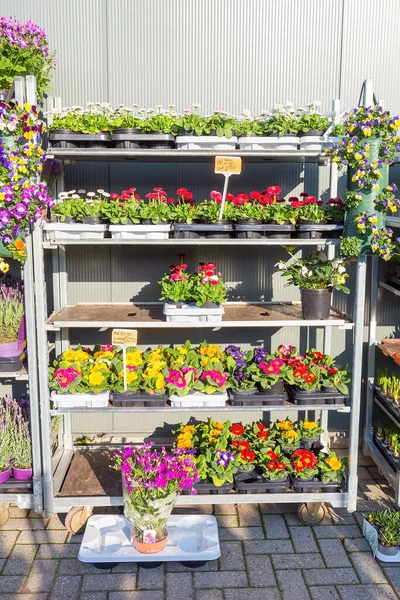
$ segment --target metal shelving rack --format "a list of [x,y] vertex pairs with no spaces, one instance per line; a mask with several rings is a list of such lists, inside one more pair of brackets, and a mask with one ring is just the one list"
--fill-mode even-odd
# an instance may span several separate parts
[[[40,389],[43,465],[44,507],[47,514],[69,511],[74,517],[78,514],[76,525],[84,523],[93,506],[122,505],[122,496],[58,496],[76,449],[73,444],[70,415],[82,412],[88,413],[109,412],[149,412],[149,409],[115,408],[93,409],[89,408],[51,409],[48,385],[48,357],[46,351],[48,331],[54,331],[56,355],[69,348],[69,329],[73,327],[97,328],[126,327],[138,328],[161,327],[178,328],[179,324],[154,320],[116,319],[105,317],[85,321],[79,318],[80,305],[68,307],[67,264],[67,250],[69,246],[98,244],[143,246],[152,245],[163,247],[167,245],[194,246],[224,246],[235,245],[266,247],[273,246],[326,247],[329,256],[333,258],[338,240],[155,240],[148,241],[122,240],[44,240],[42,227],[37,225],[33,237],[35,276],[37,330]],[[342,493],[321,493],[237,494],[180,496],[178,504],[263,503],[307,503],[309,522],[320,522],[322,503],[329,503],[336,507],[346,507],[351,513],[356,509],[357,491],[357,465],[361,385],[361,374],[366,274],[366,257],[360,256],[357,263],[355,304],[352,318],[332,310],[331,320],[322,321],[303,321],[299,313],[292,319],[258,319],[243,322],[239,318],[208,326],[214,329],[244,327],[322,327],[324,331],[324,353],[330,353],[332,327],[353,329],[353,375],[350,406],[331,405],[303,406],[288,404],[284,406],[240,407],[240,410],[269,412],[293,410],[299,412],[320,411],[322,428],[327,431],[329,411],[350,413],[349,472],[347,490]],[[218,153],[214,152],[168,150],[164,151],[128,150],[67,150],[52,148],[48,154],[61,161],[104,160],[124,160],[133,158],[137,161],[158,160],[164,157],[172,161],[209,161]],[[329,163],[329,157],[313,152],[248,152],[234,151],[246,161],[311,162],[321,165]],[[48,317],[45,300],[44,251],[52,252],[54,313]],[[50,441],[50,415],[64,414],[64,443],[52,457]],[[151,412],[179,412],[188,414],[198,412],[218,413],[235,412],[234,407],[222,407],[218,409],[191,409],[153,408]],[[330,179],[331,195],[337,196],[337,167],[331,163]],[[93,310],[95,305],[84,304],[85,310]],[[231,309],[228,302],[226,313]],[[326,432],[324,442],[328,441]],[[285,304],[272,303],[281,306]]]
[[[39,405],[36,338],[33,263],[32,236],[28,236],[25,241],[26,261],[22,271],[22,277],[24,281],[24,294],[26,325],[27,355],[27,366],[18,372],[0,372],[0,382],[28,381],[30,402],[30,418],[33,467],[33,482],[8,482],[0,485],[0,526],[6,523],[9,517],[9,507],[11,503],[16,504],[21,508],[32,508],[39,513],[43,511],[41,446],[39,416]],[[11,97],[19,104],[26,102],[32,105],[36,105],[36,82],[33,76],[15,78]]]

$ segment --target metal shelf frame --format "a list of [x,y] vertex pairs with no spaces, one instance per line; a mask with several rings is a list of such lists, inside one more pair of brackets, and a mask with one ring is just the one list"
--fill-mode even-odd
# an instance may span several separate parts
[[[33,236],[36,302],[36,315],[42,444],[43,477],[45,514],[50,515],[68,510],[73,506],[122,506],[122,497],[98,496],[59,496],[64,480],[74,454],[71,418],[77,412],[95,413],[100,412],[120,413],[148,412],[195,414],[201,412],[211,414],[237,410],[233,407],[189,409],[156,408],[152,409],[122,409],[109,407],[102,409],[51,409],[48,385],[48,368],[47,337],[49,329],[55,331],[55,350],[57,355],[69,347],[69,328],[79,325],[71,321],[55,321],[49,328],[45,297],[44,252],[51,249],[53,282],[54,314],[62,308],[68,306],[68,276],[67,257],[69,245],[89,245],[96,244],[144,246],[148,245],[201,246],[255,246],[268,248],[268,246],[326,246],[329,258],[333,258],[338,240],[145,240],[44,240],[42,227],[37,224]],[[335,321],[276,321],[272,322],[256,321],[254,327],[283,327],[287,326],[324,327],[323,349],[325,353],[331,353],[331,335],[333,326],[353,329],[353,374],[351,394],[352,402],[351,407],[334,405],[288,406],[236,407],[238,411],[269,413],[273,411],[319,411],[322,428],[327,432],[329,413],[333,411],[347,412],[350,416],[350,427],[348,488],[346,492],[334,494],[324,493],[298,494],[293,492],[274,494],[238,494],[183,496],[179,498],[178,505],[194,504],[247,503],[317,503],[328,502],[336,507],[346,507],[349,512],[356,511],[358,475],[357,468],[359,433],[364,306],[366,283],[366,256],[360,256],[357,261],[355,302],[352,318],[350,322],[342,315]],[[64,162],[114,160],[189,162],[211,161],[220,152],[206,151],[189,152],[176,150],[155,151],[127,150],[93,150],[87,149],[65,150],[52,148],[50,155]],[[223,151],[227,155],[241,156],[245,160],[256,162],[273,161],[284,163],[296,162],[313,162],[321,165],[330,164],[330,196],[337,197],[337,165],[329,161],[329,156],[311,152],[247,152],[237,151]],[[50,415],[64,414],[64,425],[63,442],[55,455],[51,455],[50,430]],[[101,321],[96,323],[80,323],[79,327],[113,327],[114,323]],[[237,327],[239,322],[224,322],[227,327]],[[123,325],[137,328],[139,323],[131,322]],[[336,114],[339,114],[339,102],[335,101]],[[186,333],[192,327],[186,323],[184,327]],[[213,324],[213,328],[219,328],[222,324]],[[323,441],[327,443],[327,433]]]

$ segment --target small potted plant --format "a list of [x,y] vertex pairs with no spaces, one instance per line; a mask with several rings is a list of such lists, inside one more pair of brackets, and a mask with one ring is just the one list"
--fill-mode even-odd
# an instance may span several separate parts
[[140,148],[141,130],[141,125],[142,121],[138,105],[135,103],[131,109],[122,105],[118,106],[113,112],[110,119],[110,124],[112,132],[112,139],[116,146],[114,147],[128,149],[136,149]]
[[397,556],[399,549],[400,540],[399,525],[392,527],[386,526],[380,529],[378,536],[378,550],[382,555],[387,556]]
[[297,237],[300,239],[310,239],[321,238],[327,235],[330,230],[335,229],[332,225],[326,225],[325,212],[322,201],[318,201],[316,197],[308,195],[305,192],[301,194],[302,198],[301,201],[294,197],[291,197],[290,202],[296,218],[297,222],[296,228],[297,232]]
[[14,423],[11,404],[12,404],[12,400],[7,395],[0,400],[0,479],[0,483],[6,483],[12,475],[11,461],[13,454],[13,431]]
[[124,513],[132,532],[132,542],[138,552],[146,554],[154,554],[163,550],[168,540],[167,520],[173,509],[180,493],[185,489],[192,491],[194,485],[198,479],[198,474],[192,457],[179,450],[169,455],[163,447],[160,451],[154,451],[151,443],[138,447],[129,447],[116,453],[114,464],[116,470],[121,471],[122,477],[124,501]]
[[339,259],[328,259],[324,252],[314,251],[311,256],[302,258],[295,259],[292,263],[285,263],[285,261],[280,261],[279,268],[282,272],[281,275],[288,278],[287,286],[291,284],[300,287],[303,319],[310,320],[328,320],[330,315],[331,298],[333,289],[340,290],[349,295],[350,291],[345,285],[346,279],[348,275],[343,261]]
[[310,486],[304,486],[304,483],[313,481],[318,474],[318,458],[310,451],[301,449],[297,449],[292,455],[290,459],[293,470],[292,481],[293,488],[295,491],[302,492]]
[[[348,395],[349,393],[348,384],[351,380],[346,369],[344,368],[340,369],[333,365],[334,366],[322,366],[320,370],[321,372],[321,392],[333,393],[334,394],[338,392],[343,395]],[[327,398],[325,400],[326,403],[335,403],[336,398],[331,400]]]
[[149,108],[146,112],[146,116],[141,120],[139,124],[142,134],[144,134],[141,138],[141,147],[157,149],[166,149],[175,147],[175,136],[177,129],[176,121],[177,115],[172,104],[167,109],[160,105],[158,105],[155,110]]
[[214,111],[213,115],[203,116],[199,113],[200,104],[193,104],[192,110],[187,110],[177,118],[176,123],[179,130],[179,134],[176,139],[176,144],[178,149],[186,150],[209,149],[235,149],[237,138],[233,135],[236,122],[234,118],[224,111]]
[[57,218],[57,221],[45,224],[45,228],[50,239],[100,239],[105,237],[107,226],[102,219],[104,202],[106,202],[110,195],[101,189],[96,192],[87,192],[84,189],[76,191],[62,192],[59,195],[59,200],[52,211],[52,216]]
[[337,491],[342,487],[345,480],[346,467],[343,460],[336,456],[335,452],[332,451],[327,455],[321,452],[318,457],[318,466],[319,474],[323,487],[323,491],[327,491],[332,492]]
[[290,476],[292,469],[290,462],[287,457],[283,455],[278,444],[274,450],[268,450],[263,456],[264,460],[260,462],[260,466],[262,473],[262,478],[268,482],[265,491],[271,493],[285,492],[290,486]]
[[33,472],[32,465],[32,446],[29,428],[29,423],[23,418],[22,409],[18,406],[17,413],[17,417],[15,420],[13,430],[13,438],[12,442],[13,448],[12,473],[15,480],[19,480],[26,481],[32,479]]
[[258,356],[256,354],[254,362],[249,366],[249,372],[256,383],[259,391],[263,394],[270,395],[276,395],[280,396],[285,394],[285,390],[284,386],[285,382],[293,385],[294,381],[292,374],[292,370],[281,358],[271,355],[267,355],[264,360],[260,361],[258,360]]
[[312,450],[319,443],[320,437],[323,432],[319,422],[306,420],[300,421],[298,427],[301,438],[301,444],[302,448],[308,450]]
[[233,405],[253,404],[258,405],[256,383],[249,372],[249,367],[253,357],[253,351],[242,351],[239,346],[229,345],[224,349],[227,356],[226,361],[226,367],[229,374],[229,379],[230,395]]
[[320,152],[330,144],[330,140],[325,139],[324,135],[330,126],[330,120],[323,115],[319,110],[321,104],[318,100],[308,104],[305,110],[298,109],[299,114],[298,121],[300,140],[300,149],[310,151],[318,151]]
[[[297,112],[292,103],[288,102],[285,104],[277,104],[270,114],[266,110],[258,119],[260,136],[256,141],[258,146],[262,146],[262,149],[274,151],[275,150],[281,151],[284,150],[290,151],[297,150],[299,141],[298,136],[299,131],[298,124]],[[243,147],[245,149],[251,149]]]
[[49,145],[56,148],[104,148],[110,145],[111,138],[109,133],[111,129],[112,109],[110,105],[106,103],[95,103],[89,102],[84,110],[82,107],[77,107],[57,109],[52,109],[46,113],[49,124]]
[[22,368],[22,361],[25,345],[25,326],[23,289],[22,282],[7,275],[0,280],[0,371],[20,371]]
[[208,447],[204,447],[195,457],[195,463],[199,474],[200,482],[195,485],[195,490],[199,493],[207,493],[216,494],[229,492],[234,487],[234,477],[238,468],[238,462],[237,455],[225,449]]

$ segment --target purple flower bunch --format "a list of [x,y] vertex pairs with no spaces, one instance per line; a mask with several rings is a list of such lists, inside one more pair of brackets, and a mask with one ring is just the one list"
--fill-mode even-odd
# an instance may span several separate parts
[[254,362],[257,364],[264,362],[269,354],[268,350],[262,347],[258,347],[254,349]]
[[45,31],[31,21],[29,20],[24,23],[19,22],[15,17],[0,17],[0,39],[5,40],[11,45],[17,46],[23,50],[26,50],[32,46],[36,50],[41,51],[46,57],[49,54]]
[[231,462],[235,462],[235,455],[230,452],[222,450],[216,450],[215,453],[215,459],[216,465],[221,466],[225,469],[228,467]]
[[147,495],[151,499],[164,497],[174,493],[179,493],[184,489],[193,490],[193,486],[198,480],[198,475],[193,458],[188,452],[179,451],[169,455],[163,446],[160,451],[152,450],[152,442],[139,447],[129,447],[114,453],[115,461],[114,468],[122,471],[123,482],[128,494],[139,494],[143,497]]
[[233,376],[236,380],[239,386],[249,379],[249,375],[246,371],[247,364],[246,359],[246,352],[242,351],[239,346],[229,345],[225,348],[225,352],[229,354],[235,361],[236,367],[233,373]]
[[31,443],[29,427],[29,411],[22,407],[18,401],[6,395],[0,401],[0,470],[4,470],[4,466],[8,465],[12,459],[15,459],[19,465],[30,466],[32,461],[31,452]]

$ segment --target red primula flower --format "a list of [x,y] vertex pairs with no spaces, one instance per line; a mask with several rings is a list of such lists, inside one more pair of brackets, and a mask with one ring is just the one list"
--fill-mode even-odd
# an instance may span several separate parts
[[257,437],[260,439],[264,440],[268,439],[269,433],[267,429],[258,432]]
[[285,463],[281,462],[278,462],[277,465],[277,469],[280,470],[285,470],[286,468],[286,467]]
[[273,462],[270,462],[266,464],[266,468],[271,471],[276,469],[276,463],[277,465],[276,461],[271,461]]
[[255,454],[253,451],[249,450],[244,450],[240,452],[240,457],[247,462],[250,462],[254,460],[255,458]]
[[305,375],[304,374],[303,378],[306,383],[311,383],[316,379],[316,375],[312,373],[309,373]]
[[244,426],[238,423],[234,424],[230,427],[230,432],[234,434],[235,435],[242,435],[245,429]]
[[258,427],[259,431],[263,431],[267,429],[267,428],[264,424],[260,423],[257,423],[257,429]]
[[242,451],[246,451],[250,449],[250,447],[249,442],[248,442],[244,440],[236,440],[232,442],[232,446],[236,447],[237,448]]
[[337,373],[339,369],[331,367],[327,369],[329,375],[333,375]]
[[273,451],[271,450],[267,452],[266,455],[269,456],[272,461],[277,460],[278,458],[277,454]]

